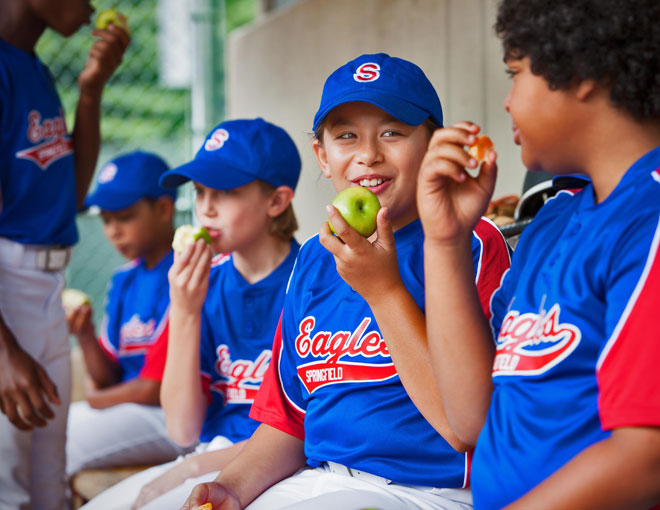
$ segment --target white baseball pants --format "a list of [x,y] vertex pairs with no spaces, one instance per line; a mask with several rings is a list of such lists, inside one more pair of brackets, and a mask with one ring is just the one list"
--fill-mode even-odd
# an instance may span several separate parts
[[194,449],[180,447],[168,437],[163,409],[158,406],[149,406],[132,403],[121,404],[104,409],[92,409],[86,401],[79,401],[71,404],[68,421],[66,452],[67,456],[66,471],[69,476],[83,469],[89,469],[122,466],[158,464],[170,461]]
[[[180,456],[177,460],[150,468],[125,479],[112,487],[104,491],[81,508],[81,510],[129,510],[137,498],[143,486],[164,473],[184,458]],[[141,510],[156,510],[179,509],[185,502],[196,484],[213,481],[218,476],[219,470],[195,478],[191,478],[142,507]],[[227,438],[218,436],[209,443],[200,444],[191,455],[217,450],[231,446],[233,443]]]
[[43,428],[36,427],[31,431],[20,431],[11,424],[4,414],[0,413],[0,510],[59,510],[66,508],[65,443],[67,412],[71,394],[70,350],[67,324],[61,302],[61,294],[64,284],[63,272],[46,272],[36,268],[35,260],[18,244],[3,239],[0,245],[0,309],[3,319],[18,341],[19,345],[41,365],[56,385],[62,404],[58,406],[50,404],[56,416]]
[[360,510],[367,509],[390,510],[472,510],[472,497],[469,489],[445,489],[392,483],[383,478],[366,473],[360,473],[335,463],[324,463],[321,467],[304,469],[270,488],[249,505],[245,510]]

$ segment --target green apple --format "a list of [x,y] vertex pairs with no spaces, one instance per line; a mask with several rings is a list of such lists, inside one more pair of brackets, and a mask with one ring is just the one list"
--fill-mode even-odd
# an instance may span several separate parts
[[107,9],[100,12],[97,18],[95,26],[98,29],[106,29],[111,24],[113,24],[119,28],[123,29],[126,33],[130,33],[127,17],[123,14],[114,9]]
[[[375,232],[377,224],[376,221],[377,214],[381,206],[378,197],[367,188],[359,186],[352,186],[341,191],[333,200],[332,204],[340,213],[348,225],[365,237],[369,237]],[[330,227],[332,232],[337,234],[334,228],[330,222]]]
[[187,246],[194,243],[199,239],[203,239],[207,244],[211,244],[211,238],[207,229],[203,227],[195,227],[192,225],[183,225],[176,229],[172,245],[173,249],[177,252],[183,252]]
[[63,290],[61,295],[63,308],[64,308],[66,315],[70,315],[78,308],[86,304],[92,304],[91,298],[87,294],[82,291],[76,289],[68,288]]

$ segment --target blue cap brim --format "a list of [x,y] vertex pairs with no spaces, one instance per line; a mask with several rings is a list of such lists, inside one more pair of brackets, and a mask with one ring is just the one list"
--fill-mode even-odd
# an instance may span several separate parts
[[382,109],[397,119],[407,124],[415,126],[421,124],[430,116],[429,112],[405,100],[387,93],[367,89],[363,90],[358,90],[336,98],[322,109],[317,112],[314,119],[313,130],[315,131],[330,111],[340,105],[350,102],[364,102],[369,103]]
[[236,188],[249,183],[255,180],[255,176],[247,173],[235,167],[223,162],[213,161],[208,161],[202,158],[197,158],[187,163],[166,172],[160,177],[159,184],[164,188],[174,188],[190,180],[194,181],[213,189],[227,190]]
[[140,200],[146,198],[151,198],[156,199],[165,196],[175,200],[177,194],[164,190],[157,194],[145,194],[144,192],[128,193],[124,190],[117,191],[104,189],[105,190],[97,190],[86,198],[83,205],[83,209],[87,209],[92,206],[96,206],[103,210],[114,212],[125,209],[133,205]]
[[128,208],[142,198],[146,198],[141,194],[131,194],[124,192],[115,193],[110,190],[104,190],[95,192],[88,196],[84,201],[83,208],[86,209],[92,206],[96,206],[103,210],[111,211],[113,212]]

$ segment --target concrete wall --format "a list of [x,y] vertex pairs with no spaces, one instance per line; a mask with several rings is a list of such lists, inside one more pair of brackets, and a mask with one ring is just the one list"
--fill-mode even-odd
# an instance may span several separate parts
[[493,138],[500,157],[500,174],[495,196],[513,193],[520,194],[524,175],[518,149],[512,142],[511,122],[502,106],[509,86],[502,61],[501,47],[492,30],[495,17],[495,0],[302,0],[233,33],[227,46],[227,118],[261,116],[287,129],[298,145],[303,161],[303,171],[294,204],[302,228],[298,236],[301,241],[315,233],[326,218],[323,207],[335,194],[333,187],[320,173],[311,148],[311,125],[326,77],[336,68],[363,53],[383,52],[413,61],[423,69],[438,91],[443,107],[446,125],[465,119],[476,121]]

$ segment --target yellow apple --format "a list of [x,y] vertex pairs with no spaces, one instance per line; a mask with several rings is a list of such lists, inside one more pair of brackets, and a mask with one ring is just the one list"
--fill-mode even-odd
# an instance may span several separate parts
[[130,30],[128,24],[128,20],[126,16],[120,12],[114,9],[107,9],[100,12],[97,18],[95,25],[97,29],[107,29],[108,25],[112,24],[130,34]]

